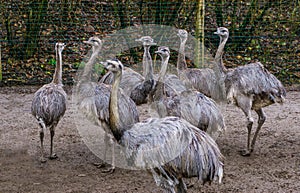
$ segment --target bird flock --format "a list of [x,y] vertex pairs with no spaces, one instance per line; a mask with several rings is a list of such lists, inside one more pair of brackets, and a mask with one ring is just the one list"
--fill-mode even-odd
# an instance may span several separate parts
[[[220,43],[214,59],[215,70],[210,69],[188,68],[185,57],[185,46],[188,36],[188,32],[182,29],[178,30],[179,44],[177,67],[177,74],[171,74],[167,73],[170,50],[167,46],[160,46],[155,52],[161,59],[160,70],[158,74],[154,74],[150,47],[157,45],[150,35],[141,37],[135,41],[141,42],[144,48],[143,60],[143,73],[141,74],[128,67],[126,67],[117,59],[108,58],[100,63],[108,72],[98,81],[91,81],[92,70],[97,58],[101,52],[103,41],[97,37],[92,37],[82,43],[92,46],[92,54],[86,63],[81,78],[75,86],[76,104],[79,111],[83,113],[87,119],[105,131],[105,158],[108,145],[111,144],[112,157],[110,166],[105,168],[103,172],[114,173],[115,167],[114,143],[119,144],[123,149],[127,163],[130,166],[145,170],[152,174],[157,185],[164,189],[164,191],[174,193],[183,193],[188,191],[183,178],[197,177],[201,183],[217,181],[221,184],[224,167],[224,158],[215,140],[227,129],[224,118],[217,101],[223,98],[239,107],[246,116],[248,133],[246,149],[241,151],[241,156],[250,156],[253,151],[258,134],[267,117],[262,108],[277,102],[282,103],[287,94],[281,82],[265,68],[260,62],[252,63],[231,69],[225,67],[222,59],[224,48],[229,36],[229,30],[224,27],[219,27],[215,33],[220,39]],[[34,95],[32,102],[31,111],[40,126],[40,136],[41,150],[40,161],[43,163],[47,161],[44,150],[44,132],[49,128],[51,137],[50,154],[49,159],[56,159],[57,155],[53,152],[53,141],[56,127],[66,110],[67,95],[63,88],[62,79],[62,54],[65,44],[57,42],[55,46],[57,64],[52,82],[41,87]],[[157,115],[141,122],[137,105],[147,104]],[[251,133],[254,120],[251,114],[252,109],[258,114],[258,125],[251,140]]]

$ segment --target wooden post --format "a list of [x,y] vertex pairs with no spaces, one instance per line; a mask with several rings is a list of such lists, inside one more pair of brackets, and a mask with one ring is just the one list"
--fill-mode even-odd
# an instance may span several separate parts
[[1,50],[1,41],[0,43],[0,81],[2,81],[2,63]]
[[197,41],[196,44],[196,52],[195,63],[196,67],[203,67],[204,65],[204,49],[205,51],[204,42],[204,24],[205,6],[205,0],[198,0],[197,6],[197,10],[196,27],[196,33],[195,33]]

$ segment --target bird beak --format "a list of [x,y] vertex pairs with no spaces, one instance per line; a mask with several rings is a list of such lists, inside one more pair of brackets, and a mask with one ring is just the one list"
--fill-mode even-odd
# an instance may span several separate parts
[[156,45],[158,44],[154,42],[150,42],[152,43],[149,43],[149,45]]
[[92,42],[88,41],[83,41],[83,43],[87,44],[92,45]]
[[101,65],[107,70],[109,69],[107,69],[108,65],[108,62],[100,62]]
[[214,32],[214,34],[219,35],[220,33],[219,29],[218,28],[216,32]]

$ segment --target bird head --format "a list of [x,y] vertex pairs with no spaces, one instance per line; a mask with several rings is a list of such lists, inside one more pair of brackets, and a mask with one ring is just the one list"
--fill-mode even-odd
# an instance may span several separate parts
[[182,40],[187,40],[188,36],[188,32],[187,31],[183,29],[179,29],[177,34],[180,38]]
[[143,45],[148,45],[149,46],[156,45],[156,44],[153,39],[149,36],[144,36],[140,38],[135,40],[135,41],[139,41],[143,43]]
[[83,41],[83,43],[88,44],[94,47],[101,47],[102,43],[101,39],[95,36],[94,37],[90,37],[88,41]]
[[156,52],[155,50],[155,53],[160,55],[162,57],[169,57],[170,55],[170,51],[168,47],[164,46],[160,46]]
[[63,50],[65,46],[65,44],[60,42],[59,42],[55,44],[55,50],[59,51],[61,53]]
[[105,68],[106,69],[114,73],[118,72],[122,72],[122,71],[124,67],[122,63],[117,59],[113,59],[109,60],[104,61],[106,62],[101,62],[101,63]]
[[216,34],[220,37],[223,38],[228,38],[229,34],[229,30],[227,28],[223,27],[218,27],[216,32],[213,33]]

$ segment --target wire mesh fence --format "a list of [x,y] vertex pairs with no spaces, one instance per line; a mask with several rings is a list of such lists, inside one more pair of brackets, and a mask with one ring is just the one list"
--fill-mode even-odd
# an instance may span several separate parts
[[[78,68],[82,63],[84,57],[89,49],[81,42],[92,36],[96,35],[102,38],[116,31],[132,26],[140,26],[148,24],[152,24],[172,26],[181,29],[186,29],[189,33],[197,38],[197,14],[199,1],[147,0],[116,0],[112,1],[82,0],[42,0],[38,1],[22,0],[15,0],[7,1],[1,0],[0,6],[1,22],[0,42],[1,46],[1,64],[0,73],[1,85],[30,84],[43,84],[50,81],[56,65],[54,47],[55,43],[60,41],[67,44],[64,53],[64,67],[63,78],[65,84],[72,84]],[[241,1],[219,0],[215,1],[205,1],[204,20],[204,43],[213,56],[220,39],[213,33],[218,26],[226,26],[230,31],[230,38],[226,46],[224,57],[224,61],[227,67],[233,67],[255,61],[260,61],[285,84],[300,83],[300,1],[247,0]],[[118,54],[118,58],[130,65],[142,60],[142,48],[135,48]],[[195,64],[189,63],[190,68]]]

